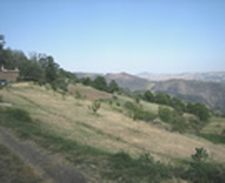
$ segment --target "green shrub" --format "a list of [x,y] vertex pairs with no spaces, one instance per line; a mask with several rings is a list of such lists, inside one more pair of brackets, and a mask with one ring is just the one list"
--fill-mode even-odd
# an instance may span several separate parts
[[121,106],[120,102],[116,102],[116,106],[120,107]]
[[140,98],[139,97],[135,97],[135,103],[138,104],[140,103]]
[[186,119],[180,115],[180,114],[175,111],[170,110],[169,108],[163,107],[159,107],[159,116],[161,120],[165,122],[170,124],[172,126],[172,130],[175,131],[181,132],[181,133],[185,132],[185,131],[188,127],[187,122],[186,124]]
[[111,105],[114,103],[112,102],[114,101],[110,100],[107,102]]
[[126,102],[124,105],[124,107],[128,112],[131,117],[135,120],[139,119],[140,120],[146,121],[147,122],[151,121],[156,118],[155,114],[152,113],[148,111],[143,110],[140,106],[138,106],[131,102]]
[[75,98],[78,99],[82,99],[82,96],[79,91],[75,91]]
[[210,112],[208,108],[204,105],[199,103],[193,104],[189,103],[186,108],[187,112],[194,114],[199,117],[200,120],[203,121],[208,121],[210,117]]
[[3,102],[3,97],[4,96],[0,95],[0,102]]
[[131,183],[144,182],[148,183],[155,182],[160,182],[164,179],[167,179],[171,177],[171,174],[173,170],[173,168],[169,166],[163,165],[163,164],[159,162],[154,160],[149,154],[145,154],[140,156],[137,158],[133,158],[129,155],[127,153],[121,152],[115,154],[111,156],[109,163],[111,163],[107,166],[111,167],[110,171],[108,173],[107,171],[107,176],[116,182],[127,183]]
[[9,117],[13,119],[17,119],[19,121],[27,122],[31,122],[32,120],[28,112],[24,110],[17,108],[8,108],[7,110],[6,108],[6,113]]
[[115,95],[113,95],[112,99],[115,100],[117,100],[119,98]]
[[181,176],[182,178],[194,183],[224,183],[225,181],[225,169],[224,165],[215,163],[203,162],[193,162],[189,164],[191,165],[190,166],[187,171],[184,172],[183,176]]
[[97,101],[94,101],[91,108],[94,113],[98,113],[96,112],[100,109],[101,105],[101,102],[96,100]]
[[222,134],[210,134],[200,133],[199,136],[204,138],[214,143],[219,144],[225,144],[225,136],[222,132]]
[[208,158],[208,154],[206,150],[203,148],[195,148],[195,152],[196,150],[195,154],[192,155],[192,159],[195,161],[200,162],[200,161],[204,161]]

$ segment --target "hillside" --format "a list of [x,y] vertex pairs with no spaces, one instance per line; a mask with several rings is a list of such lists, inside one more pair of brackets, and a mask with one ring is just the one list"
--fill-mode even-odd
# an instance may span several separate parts
[[110,74],[106,74],[104,77],[108,80],[106,81],[115,80],[121,88],[128,89],[132,91],[143,89],[148,89],[149,87],[149,81],[145,79],[143,79],[134,75],[129,74],[124,72],[120,73]]
[[225,112],[225,84],[212,82],[191,81],[179,80],[168,80],[170,81],[156,82],[153,88],[152,87],[153,91],[158,92],[164,92],[181,98],[189,101],[196,102],[204,103],[212,109],[219,111]]
[[[119,74],[107,74],[105,77],[109,80],[115,80],[121,88],[128,89],[132,91],[138,90],[139,91],[151,90],[155,92],[164,92],[178,97],[185,100],[193,102],[199,102],[205,104],[212,109],[220,113],[225,113],[225,84],[222,82],[209,82],[198,80],[200,81],[190,80],[184,80],[176,79],[158,82],[154,81],[149,81],[136,76],[124,73]],[[223,78],[223,73],[221,73],[221,77]]]
[[[196,147],[204,147],[210,153],[210,158],[217,162],[225,161],[225,146],[216,144],[194,135],[177,133],[168,131],[162,126],[150,122],[148,123],[138,120],[134,120],[122,112],[123,108],[115,108],[106,102],[103,101],[102,105],[98,113],[94,115],[90,108],[92,101],[92,96],[97,96],[96,91],[81,85],[76,86],[75,90],[86,91],[86,97],[80,98],[73,95],[62,95],[45,87],[41,87],[28,83],[22,83],[13,85],[0,91],[3,101],[11,108],[17,108],[27,111],[31,116],[33,122],[26,123],[26,121],[18,121],[19,119],[32,120],[28,118],[17,117],[14,123],[3,121],[3,119],[7,119],[14,120],[12,116],[18,113],[10,113],[11,117],[7,118],[7,113],[1,113],[0,125],[14,130],[25,138],[27,137],[31,140],[50,151],[61,155],[74,164],[77,169],[81,171],[90,182],[99,182],[104,173],[105,179],[109,179],[113,182],[120,182],[116,177],[112,178],[106,177],[105,171],[116,171],[109,168],[113,165],[107,165],[110,161],[109,154],[114,154],[122,151],[129,154],[133,157],[137,157],[144,153],[149,153],[159,160],[165,163],[169,162],[174,163],[178,160],[189,160],[191,155]],[[157,114],[159,105],[155,104],[141,102],[142,106],[147,110]],[[134,99],[124,96],[117,96],[120,102],[131,101]],[[127,180],[129,179],[126,173],[124,175]],[[141,179],[137,177],[133,181]],[[105,94],[106,98],[111,97]]]
[[93,80],[98,76],[103,76],[106,80],[108,83],[112,80],[115,80],[120,87],[126,90],[127,89],[131,90],[131,91],[148,89],[151,87],[151,83],[146,79],[144,79],[140,77],[124,72],[120,73],[110,73],[103,75],[105,74],[92,73],[88,73],[76,72],[75,74],[79,79],[83,78],[87,78],[88,77],[92,80]]

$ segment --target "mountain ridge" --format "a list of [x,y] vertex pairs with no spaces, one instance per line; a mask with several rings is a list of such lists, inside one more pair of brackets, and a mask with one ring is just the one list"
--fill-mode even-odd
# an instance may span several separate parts
[[[154,81],[143,78],[136,75],[134,75],[124,72],[120,73],[109,73],[101,76],[105,77],[107,82],[112,81],[110,80],[115,80],[120,87],[126,90],[135,91],[143,91],[150,90],[154,92],[162,92],[170,94],[170,95],[178,97],[189,102],[199,102],[205,104],[210,108],[219,113],[225,113],[225,72],[219,72],[221,76],[220,80],[216,79],[215,75],[218,75],[218,72],[211,72],[213,74],[208,73],[202,74],[198,72],[197,77],[192,76],[185,79],[174,78],[163,80],[154,80]],[[92,78],[101,74],[92,74]],[[224,73],[224,79],[222,78]],[[210,76],[213,75],[213,77]]]
[[192,80],[204,81],[221,82],[225,83],[225,71],[217,71],[219,72],[214,71],[212,72],[193,72],[187,73],[189,72],[174,74],[156,74],[147,72],[143,72],[136,75],[142,78],[147,79],[151,81],[164,81],[174,79]]

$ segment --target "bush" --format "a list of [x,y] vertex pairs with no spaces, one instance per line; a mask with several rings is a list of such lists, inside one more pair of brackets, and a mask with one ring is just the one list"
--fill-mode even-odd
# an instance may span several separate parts
[[140,156],[137,158],[132,158],[129,154],[122,152],[121,152],[114,155],[110,158],[110,164],[107,166],[111,167],[110,171],[108,173],[107,171],[107,176],[116,182],[127,183],[148,182],[148,183],[155,182],[160,182],[164,179],[166,179],[170,178],[173,170],[173,168],[169,166],[164,165],[158,161],[155,161],[152,156],[148,154],[144,154]]
[[180,115],[180,114],[175,111],[170,110],[169,108],[163,107],[159,107],[159,116],[161,120],[165,122],[170,124],[172,126],[172,130],[177,131],[182,133],[185,132],[185,131],[188,127],[186,121],[186,119]]
[[143,110],[143,109],[131,102],[126,102],[124,105],[125,108],[133,119],[136,120],[138,119],[141,120],[148,122],[153,120],[153,118],[154,120],[156,116],[152,113],[148,111]]
[[210,117],[210,112],[209,110],[205,105],[197,103],[198,104],[193,104],[189,103],[186,108],[187,108],[187,112],[189,112],[196,115],[197,116],[198,116],[201,121],[208,121],[208,120]]
[[116,102],[116,106],[120,107],[121,106],[120,102]]
[[204,138],[216,144],[225,144],[225,136],[222,132],[222,134],[213,134],[202,133],[198,134],[199,136]]
[[200,161],[204,161],[208,158],[208,154],[206,150],[203,148],[195,148],[195,152],[196,150],[195,154],[192,155],[192,159],[195,161],[200,162]]
[[118,100],[118,97],[115,95],[113,95],[112,99],[114,100]]
[[80,92],[79,91],[75,91],[75,98],[78,99],[82,99],[82,96]]
[[145,92],[143,96],[143,99],[149,102],[155,102],[154,94],[150,91],[149,90]]
[[139,97],[135,97],[135,103],[138,104],[140,103],[140,98]]
[[94,101],[91,108],[94,113],[98,113],[96,112],[100,109],[101,105],[100,101]]
[[24,110],[16,108],[10,108],[6,110],[6,114],[8,114],[10,118],[14,119],[18,119],[16,120],[26,122],[31,122],[32,120],[28,112]]

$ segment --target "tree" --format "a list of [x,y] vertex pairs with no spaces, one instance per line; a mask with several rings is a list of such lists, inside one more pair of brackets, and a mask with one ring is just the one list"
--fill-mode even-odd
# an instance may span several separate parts
[[157,93],[155,96],[155,102],[161,104],[170,105],[171,102],[170,101],[171,99],[169,95],[162,93]]
[[30,60],[32,61],[27,61],[20,65],[22,66],[19,67],[20,73],[20,79],[25,80],[31,81],[35,81],[39,83],[39,84],[43,84],[45,77],[44,79],[45,74],[43,70],[38,63],[39,62],[34,61]]
[[195,154],[192,155],[192,159],[197,162],[205,161],[208,157],[208,155],[207,151],[203,148],[195,148],[195,152],[196,150]]
[[107,83],[104,77],[100,76],[97,76],[93,82],[93,87],[100,90],[107,91],[108,91],[108,88]]
[[182,114],[185,110],[185,104],[179,99],[175,97],[174,96],[171,100],[171,105],[178,113]]
[[92,82],[90,78],[88,77],[83,78],[81,79],[81,83],[88,86],[89,84],[90,86]]
[[4,35],[0,34],[0,51],[3,50],[5,43],[5,39]]
[[57,66],[59,65],[55,63],[53,57],[49,56],[46,59],[46,64],[45,73],[46,81],[51,84],[52,83],[57,79],[57,71],[59,66]]
[[115,80],[111,80],[108,87],[108,91],[111,93],[113,93],[119,91],[119,89],[118,85]]
[[145,92],[143,97],[145,98],[143,99],[149,102],[154,102],[155,100],[154,96],[152,92],[148,90],[148,91]]
[[169,108],[163,107],[160,106],[159,109],[159,115],[160,119],[164,121],[165,122],[171,122],[173,119],[173,113]]
[[187,107],[185,108],[187,108],[187,112],[189,112],[196,115],[197,116],[198,116],[201,121],[208,121],[208,120],[210,117],[210,112],[208,108],[203,104],[197,103],[196,104],[188,103]]

